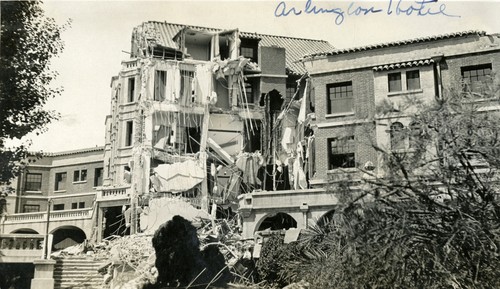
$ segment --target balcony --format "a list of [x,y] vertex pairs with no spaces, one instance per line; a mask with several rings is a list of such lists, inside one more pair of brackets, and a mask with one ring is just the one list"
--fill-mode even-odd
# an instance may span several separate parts
[[130,195],[130,186],[125,186],[127,187],[108,187],[110,188],[103,187],[102,190],[97,193],[97,201],[117,200],[128,199]]
[[[60,221],[78,219],[88,219],[92,218],[93,214],[94,208],[86,208],[82,209],[67,210],[55,211],[50,212],[50,221]],[[47,212],[36,212],[34,213],[23,213],[8,215],[5,216],[5,224],[15,224],[30,223],[45,222],[47,219]]]
[[31,262],[36,259],[40,259],[43,257],[44,241],[45,237],[43,235],[35,234],[0,234],[0,263],[12,263],[10,262],[20,263]]

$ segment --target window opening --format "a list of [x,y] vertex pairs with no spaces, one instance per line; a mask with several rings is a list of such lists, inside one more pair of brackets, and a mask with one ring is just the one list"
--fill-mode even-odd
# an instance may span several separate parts
[[330,84],[327,85],[328,107],[328,114],[336,113],[351,112],[353,111],[353,92],[352,83],[350,80],[349,82]]
[[388,76],[388,82],[389,92],[393,92],[402,91],[401,74],[402,73],[398,72],[396,73],[389,73]]
[[128,81],[128,102],[132,102],[134,101],[135,89],[135,78],[129,78]]
[[74,171],[73,183],[74,182],[79,182],[86,181],[87,179],[87,170],[85,169],[83,170],[78,170]]
[[155,75],[155,83],[154,100],[157,101],[163,101],[165,100],[166,80],[166,76],[167,72],[162,70],[156,70]]
[[491,77],[492,67],[491,63],[489,64],[485,64],[473,66],[463,67],[461,69],[464,91],[469,92],[474,92],[481,93],[485,92],[488,84],[492,81]]
[[354,136],[346,136],[348,137],[328,139],[329,145],[329,169],[346,168],[355,168],[355,147]]
[[125,142],[125,146],[132,146],[133,134],[133,121],[127,121],[126,124],[126,129]]
[[94,174],[94,187],[101,186],[102,186],[103,182],[103,168],[96,168]]
[[28,173],[26,177],[25,188],[26,191],[40,191],[41,189],[42,178],[42,174]]
[[398,150],[405,149],[405,141],[404,128],[403,124],[399,122],[394,122],[396,123],[391,124],[390,131],[391,149],[394,150]]
[[55,190],[57,191],[66,189],[66,185],[67,173],[65,172],[61,172],[63,173],[56,173],[55,176]]
[[39,212],[40,210],[40,205],[24,204],[23,207],[23,213]]
[[407,90],[416,90],[421,88],[420,83],[420,81],[419,70],[414,70],[412,71],[407,71],[406,74]]

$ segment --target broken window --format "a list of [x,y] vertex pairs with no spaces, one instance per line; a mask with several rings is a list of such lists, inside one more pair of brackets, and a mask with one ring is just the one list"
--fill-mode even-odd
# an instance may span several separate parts
[[194,153],[199,152],[200,149],[201,133],[200,127],[187,127],[186,130],[187,139],[186,142],[186,153]]
[[246,58],[248,58],[253,62],[258,63],[258,40],[250,39],[241,39],[240,50],[240,55]]
[[247,119],[244,124],[244,151],[247,152],[254,152],[258,150],[261,151],[261,122],[256,120]]
[[155,130],[153,136],[153,143],[155,148],[160,149],[165,149],[170,146],[171,146],[172,142],[172,135],[174,132],[171,128],[170,126],[162,125],[157,125],[156,127],[155,125]]
[[53,188],[57,191],[66,189],[66,184],[67,174],[66,172],[62,172],[60,173],[56,173],[55,176],[55,188]]
[[341,138],[336,138],[328,139],[329,157],[329,169],[346,168],[355,168],[355,149],[354,136],[348,136]]
[[182,70],[180,71],[181,77],[181,84],[180,82],[181,88],[180,86],[181,99],[185,102],[182,104],[187,105],[195,101],[194,88],[193,84],[194,76],[194,72],[192,71]]
[[166,82],[166,76],[167,72],[162,70],[157,70],[155,71],[154,88],[154,100],[157,101],[163,101],[165,100]]
[[[245,82],[245,86],[246,102],[248,104],[253,104],[254,102],[255,89],[254,88],[254,81],[250,80]],[[245,102],[245,94],[243,97],[243,98]]]

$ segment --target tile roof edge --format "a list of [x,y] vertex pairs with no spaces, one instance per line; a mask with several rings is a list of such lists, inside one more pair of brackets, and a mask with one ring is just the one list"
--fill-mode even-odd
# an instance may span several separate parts
[[326,56],[356,52],[371,50],[404,45],[424,42],[435,41],[452,38],[464,37],[472,35],[477,35],[482,36],[493,35],[498,34],[487,34],[486,31],[480,30],[469,30],[467,31],[455,32],[443,34],[427,36],[420,37],[409,39],[386,42],[373,44],[369,44],[361,46],[351,47],[336,49],[326,52],[315,53],[304,55],[302,59],[311,58],[317,56]]
[[[303,38],[290,36],[278,35],[269,34],[254,32],[243,31],[238,28],[228,28],[231,29],[238,29],[241,33],[258,35],[259,36],[278,37],[282,37],[284,38],[302,40],[320,42],[327,43],[331,45],[328,41],[320,39]],[[166,22],[168,21],[164,21],[148,20],[150,21],[145,21],[134,27],[137,27],[145,23],[153,23],[166,24],[182,26],[185,27],[200,28],[204,29],[221,30],[223,31],[228,29],[226,28],[219,28],[203,26],[185,24]]]
[[51,157],[69,155],[81,153],[95,152],[100,151],[104,151],[105,147],[106,146],[96,146],[98,147],[85,148],[73,150],[64,151],[56,152],[46,152],[40,151],[42,152],[29,152],[30,154],[35,155],[39,153],[41,153],[42,157]]

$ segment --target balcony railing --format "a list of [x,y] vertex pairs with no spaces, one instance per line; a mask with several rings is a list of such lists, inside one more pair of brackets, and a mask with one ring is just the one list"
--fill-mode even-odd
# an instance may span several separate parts
[[[51,211],[50,218],[51,222],[53,221],[73,219],[88,219],[92,218],[93,214],[94,208],[87,208],[83,209],[68,210],[56,211]],[[17,214],[7,215],[5,219],[5,224],[20,223],[25,223],[42,222],[47,219],[47,212],[37,212],[35,213],[21,213]]]
[[[37,234],[0,234],[0,263],[7,263],[12,262],[19,263],[32,262],[33,260],[42,258],[44,250],[45,236]],[[48,249],[51,247],[51,235],[49,235]],[[49,250],[48,254],[50,254],[50,249]]]
[[125,199],[129,197],[130,195],[130,187],[128,186],[126,187],[115,187],[107,188],[103,187],[101,191],[97,193],[97,199],[98,201],[114,199]]
[[44,243],[44,236],[37,234],[0,234],[0,250],[42,250]]

